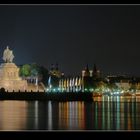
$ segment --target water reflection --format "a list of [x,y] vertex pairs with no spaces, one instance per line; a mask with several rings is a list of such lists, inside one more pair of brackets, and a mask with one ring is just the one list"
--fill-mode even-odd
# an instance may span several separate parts
[[35,129],[38,129],[38,101],[35,101]]
[[3,130],[22,130],[26,129],[27,111],[26,113],[27,110],[24,108],[27,108],[27,103],[24,101],[0,101],[0,129]]
[[61,128],[61,130],[69,129],[70,130],[78,130],[83,129],[85,128],[84,119],[84,102],[63,102],[59,103],[59,128]]
[[140,97],[134,97],[108,96],[104,96],[102,97],[95,97],[94,101],[92,102],[76,101],[70,102],[38,101],[0,101],[0,130],[140,130]]
[[51,130],[52,128],[52,108],[51,101],[49,101],[48,104],[48,129]]

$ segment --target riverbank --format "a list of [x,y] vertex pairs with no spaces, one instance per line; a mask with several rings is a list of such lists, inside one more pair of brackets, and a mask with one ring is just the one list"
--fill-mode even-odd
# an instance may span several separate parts
[[[101,94],[102,93],[98,93],[84,92],[86,93],[80,92],[73,92],[65,93],[67,92],[62,93],[56,92],[57,93],[38,92],[0,92],[0,100],[44,100],[61,101],[93,101],[93,98],[105,96],[105,95]],[[136,96],[140,96],[140,94],[136,94],[124,93],[126,94],[116,95],[107,95],[108,96],[120,96],[125,97]]]
[[54,101],[52,100],[57,101],[90,101],[94,100],[92,98],[93,94],[91,93],[85,93],[81,92],[75,93],[74,92],[68,93],[54,93],[38,92],[3,92],[1,93],[0,94],[0,100],[50,100]]

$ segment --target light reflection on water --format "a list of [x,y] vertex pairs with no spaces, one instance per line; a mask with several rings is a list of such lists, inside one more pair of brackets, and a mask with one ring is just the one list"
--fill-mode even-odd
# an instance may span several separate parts
[[104,96],[102,97],[95,97],[93,102],[76,101],[68,102],[41,101],[0,101],[0,130],[140,130],[140,97],[130,96],[132,97],[110,96]]
[[0,130],[17,130],[24,129],[26,128],[27,114],[27,110],[24,108],[27,108],[27,104],[24,100],[23,102],[17,101],[0,101]]

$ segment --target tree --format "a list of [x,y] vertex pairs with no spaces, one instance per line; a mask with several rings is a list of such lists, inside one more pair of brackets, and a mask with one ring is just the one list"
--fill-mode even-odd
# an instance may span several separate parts
[[38,65],[34,63],[30,65],[31,69],[31,76],[35,76],[39,75],[40,71],[40,69]]
[[20,72],[19,70],[20,76],[26,77],[31,76],[35,77],[34,76],[36,77],[37,75],[46,86],[47,80],[48,82],[48,78],[49,76],[48,71],[45,67],[37,65],[38,64],[32,63],[34,64],[26,64],[20,67]]
[[29,64],[27,64],[23,65],[20,69],[20,76],[24,76],[27,77],[31,75],[31,68]]
[[47,84],[49,76],[48,71],[45,67],[41,66],[39,67],[40,71],[39,69],[39,74],[43,75],[42,76],[42,81],[44,84],[45,86]]

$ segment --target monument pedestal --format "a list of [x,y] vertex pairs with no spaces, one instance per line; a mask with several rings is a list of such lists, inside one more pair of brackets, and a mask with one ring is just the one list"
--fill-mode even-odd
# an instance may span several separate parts
[[13,63],[2,63],[0,66],[0,88],[3,88],[1,87],[5,88],[6,91],[11,92],[14,90],[16,92],[20,90],[21,91],[25,91],[27,88],[27,82],[26,80],[22,80],[19,76],[19,68]]

